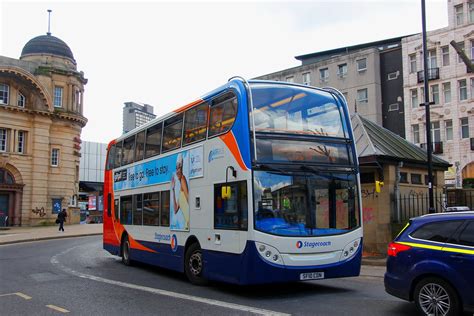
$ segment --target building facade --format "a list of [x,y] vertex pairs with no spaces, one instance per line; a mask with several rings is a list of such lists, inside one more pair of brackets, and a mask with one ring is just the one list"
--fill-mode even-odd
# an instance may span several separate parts
[[58,211],[65,207],[69,213],[69,221],[78,221],[79,213],[75,207],[78,193],[81,131],[88,121],[83,114],[83,98],[84,86],[87,82],[83,72],[77,71],[77,65],[72,52],[66,43],[49,33],[32,39],[24,46],[19,59],[0,56],[0,225],[21,226],[30,226],[54,223]]
[[261,76],[255,79],[273,80],[293,82],[318,87],[334,87],[343,93],[348,103],[350,113],[357,113],[405,138],[404,117],[403,81],[403,72],[401,46],[401,37],[314,53],[294,57],[302,62],[301,66],[296,67]]
[[[453,47],[449,43],[454,40],[464,51],[470,60],[474,60],[474,3],[466,0],[448,0],[448,27],[428,32],[427,36],[429,95],[430,101],[434,103],[430,107],[431,129],[434,154],[450,162],[452,166],[445,174],[446,184],[459,187],[462,185],[462,179],[474,177],[474,74],[469,73],[466,66]],[[405,126],[407,139],[421,147],[426,147],[426,123],[425,108],[420,105],[424,100],[423,50],[421,33],[402,39],[404,84],[403,89],[406,102],[405,113]]]
[[146,123],[157,117],[153,113],[153,106],[146,104],[142,105],[134,102],[125,102],[123,110],[123,133],[126,133],[133,129]]

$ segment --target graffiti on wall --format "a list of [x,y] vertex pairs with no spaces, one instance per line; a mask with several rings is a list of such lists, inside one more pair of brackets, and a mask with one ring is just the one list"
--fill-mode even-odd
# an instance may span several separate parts
[[371,198],[373,199],[377,197],[378,197],[377,192],[376,193],[375,188],[371,188],[373,189],[362,189],[361,191],[361,195],[363,199],[372,197]]
[[37,207],[34,209],[32,209],[32,213],[33,213],[40,216],[40,217],[44,217],[46,214],[45,209],[44,211],[44,207],[39,208]]
[[364,207],[363,210],[363,220],[364,224],[370,223],[374,221],[375,218],[374,209],[370,207]]

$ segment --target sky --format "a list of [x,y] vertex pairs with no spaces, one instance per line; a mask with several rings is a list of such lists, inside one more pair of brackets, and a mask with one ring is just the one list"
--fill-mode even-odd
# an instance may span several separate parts
[[[421,32],[421,0],[356,0],[270,1],[146,1],[42,1],[0,0],[0,55],[19,59],[23,47],[29,40],[47,32],[48,20],[47,9],[52,9],[51,34],[66,42],[73,52],[79,71],[83,71],[88,80],[84,94],[84,114],[89,120],[82,132],[82,140],[106,143],[122,134],[122,109],[125,102],[132,101],[154,105],[154,113],[160,116],[195,100],[225,83],[233,76],[241,76],[248,79],[300,65],[295,56]],[[447,0],[426,0],[427,29],[432,30],[447,26]]]

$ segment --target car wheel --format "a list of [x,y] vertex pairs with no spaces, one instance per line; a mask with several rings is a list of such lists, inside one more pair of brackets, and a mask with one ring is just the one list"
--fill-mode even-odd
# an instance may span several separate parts
[[458,315],[461,311],[459,299],[457,293],[449,283],[441,279],[434,277],[430,277],[422,280],[416,285],[414,292],[414,300],[417,308],[424,315],[432,315],[436,316],[440,315]]
[[127,235],[122,240],[122,247],[121,245],[122,251],[121,250],[122,256],[122,261],[126,266],[130,266],[132,265],[132,261],[130,255],[130,243]]
[[203,285],[207,284],[207,280],[203,276],[204,263],[202,257],[202,252],[200,247],[198,243],[193,243],[187,248],[185,255],[185,265],[184,269],[187,277],[190,282],[195,285]]

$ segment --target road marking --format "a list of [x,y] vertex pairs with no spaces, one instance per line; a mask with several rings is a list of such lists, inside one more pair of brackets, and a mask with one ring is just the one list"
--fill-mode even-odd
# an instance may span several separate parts
[[53,305],[49,304],[51,305],[47,305],[45,306],[51,309],[55,310],[59,312],[66,313],[67,313],[71,312],[63,308]]
[[32,299],[33,298],[25,294],[18,292],[16,292],[14,293],[1,294],[0,297],[9,296],[15,295],[20,297],[26,300]]
[[51,258],[50,262],[62,270],[78,277],[104,283],[123,287],[160,295],[180,299],[226,308],[246,312],[253,313],[259,315],[289,316],[292,314],[282,313],[270,310],[262,309],[249,306],[231,303],[200,297],[154,288],[118,281],[108,279],[79,272],[65,266],[58,261],[58,257],[80,246],[76,246],[56,255]]

